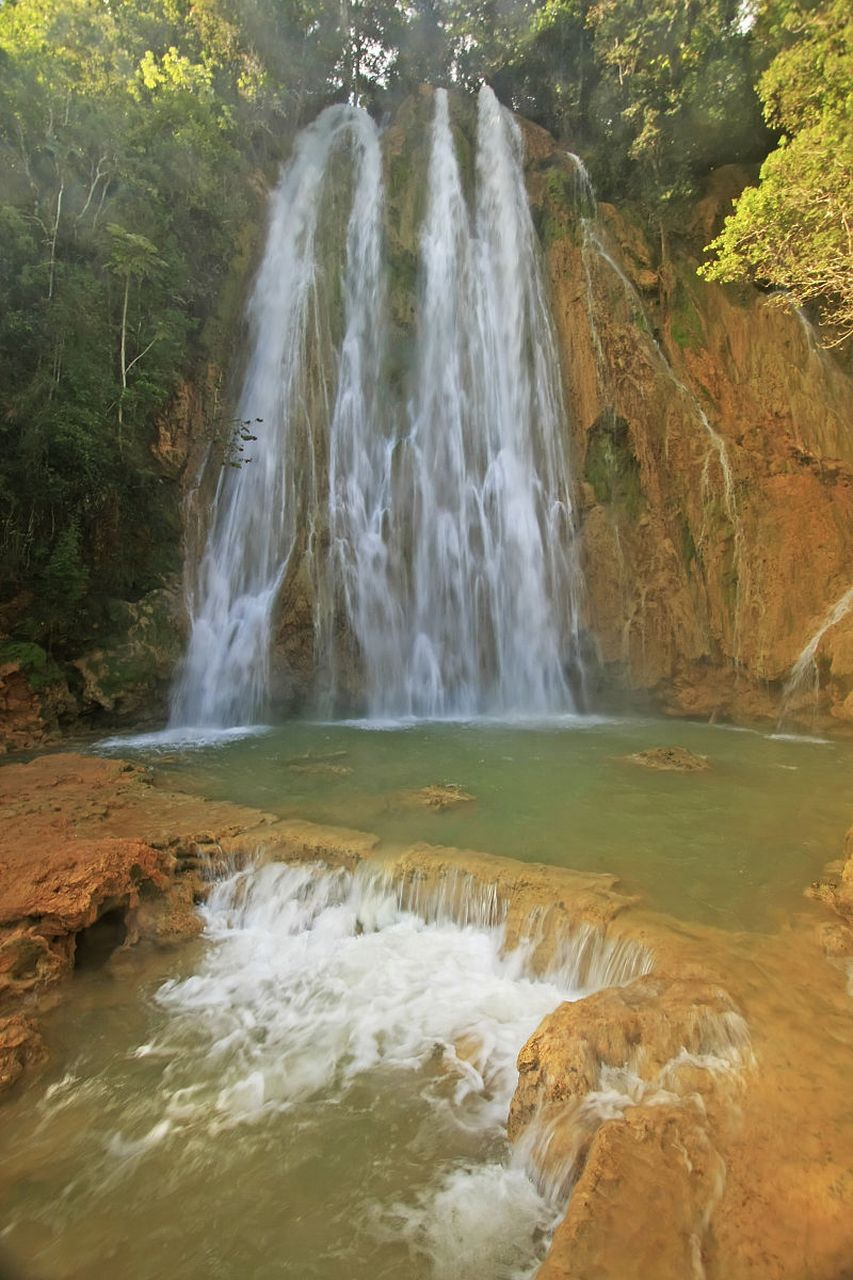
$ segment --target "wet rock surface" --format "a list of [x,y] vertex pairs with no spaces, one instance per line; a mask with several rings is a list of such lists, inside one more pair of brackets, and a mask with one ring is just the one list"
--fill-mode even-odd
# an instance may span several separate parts
[[[631,1256],[631,1275],[647,1278],[691,1275],[702,1253],[706,1231],[723,1186],[725,1164],[715,1145],[719,1091],[740,1087],[753,1058],[746,1024],[726,992],[705,980],[666,979],[652,974],[559,1007],[546,1018],[518,1055],[519,1081],[509,1114],[509,1133],[549,1185],[573,1191],[566,1218],[559,1227],[541,1275],[548,1277],[616,1276]],[[626,1200],[644,1207],[622,1230],[620,1224]]]
[[[849,589],[853,559],[853,441],[849,426],[850,370],[821,347],[805,319],[757,291],[701,283],[695,273],[705,245],[729,210],[732,194],[750,179],[732,165],[710,176],[692,222],[661,254],[631,211],[602,203],[580,223],[575,166],[542,130],[525,125],[530,199],[545,232],[546,265],[564,369],[574,449],[582,481],[580,529],[590,628],[605,668],[605,683],[648,692],[667,711],[679,715],[777,719],[788,673],[832,606]],[[823,635],[810,676],[785,708],[792,719],[810,722],[814,714],[848,722],[853,711],[853,613],[849,613]]]
[[699,1116],[678,1106],[629,1109],[619,1121],[605,1122],[597,1133],[565,1219],[558,1227],[549,1253],[537,1274],[537,1280],[613,1280],[630,1275],[635,1280],[674,1280],[707,1274],[701,1258],[711,1214],[717,1205],[725,1177],[725,1166]]
[[853,996],[853,826],[846,834],[843,858],[827,867],[823,876],[805,890],[807,896],[821,903],[831,911],[832,918],[820,920],[817,934],[827,956],[847,973],[849,990]]
[[33,1018],[18,1014],[0,1016],[0,1093],[12,1085],[28,1070],[44,1062],[47,1054],[37,1023]]
[[[60,753],[0,768],[0,966],[0,1088],[13,1083],[26,1068],[44,1060],[34,1014],[42,994],[69,976],[85,952],[93,962],[105,960],[115,948],[146,938],[163,943],[181,941],[200,932],[201,924],[193,905],[205,888],[200,872],[209,855],[199,858],[198,830],[205,821],[240,820],[240,811],[231,806],[211,806],[186,797],[170,798],[154,789],[146,771],[124,762]],[[263,815],[251,813],[246,825],[256,824]]]
[[454,807],[475,801],[475,797],[457,784],[449,783],[447,784],[432,784],[418,790],[404,793],[400,798],[402,804],[408,807],[419,807],[441,812]]

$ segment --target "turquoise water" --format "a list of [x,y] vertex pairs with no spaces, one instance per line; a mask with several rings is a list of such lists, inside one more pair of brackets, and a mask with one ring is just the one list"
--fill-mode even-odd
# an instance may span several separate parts
[[[681,917],[735,929],[767,929],[802,903],[803,888],[840,852],[845,831],[853,819],[853,742],[799,737],[780,739],[763,732],[655,719],[611,720],[590,718],[533,725],[430,723],[377,727],[371,724],[290,722],[259,733],[184,746],[151,739],[115,739],[110,749],[152,763],[158,785],[257,806],[274,813],[371,830],[393,846],[426,840],[579,869],[615,873],[629,892],[642,894],[653,907]],[[624,756],[658,745],[681,746],[709,758],[710,769],[693,773],[656,772],[625,761]],[[411,804],[405,794],[432,784],[457,784],[476,799],[439,813]]]
[[[351,1280],[529,1280],[562,1207],[544,1201],[509,1151],[503,1128],[517,1053],[545,1011],[572,993],[529,982],[502,958],[497,933],[420,923],[388,903],[370,906],[330,889],[312,868],[269,866],[245,871],[246,886],[219,885],[205,909],[206,936],[175,950],[132,949],[104,968],[77,976],[74,995],[45,1018],[51,1065],[6,1102],[0,1140],[0,1245],[27,1274],[51,1280],[93,1280],[106,1274],[129,1278]],[[614,874],[652,906],[682,918],[736,930],[771,930],[803,905],[802,890],[839,851],[851,816],[852,742],[793,739],[682,722],[593,719],[524,726],[481,723],[377,726],[297,723],[183,745],[160,734],[94,747],[150,763],[155,785],[377,833],[388,848],[423,840]],[[653,772],[626,761],[624,756],[657,745],[685,747],[709,758],[709,770],[685,774]],[[412,803],[411,793],[434,784],[455,784],[476,798],[440,813]],[[466,1044],[487,1055],[472,1072]]]

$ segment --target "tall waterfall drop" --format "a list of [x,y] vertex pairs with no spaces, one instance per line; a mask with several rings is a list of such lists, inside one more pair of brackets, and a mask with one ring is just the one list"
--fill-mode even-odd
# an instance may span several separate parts
[[[436,90],[423,224],[413,358],[403,394],[387,375],[386,281],[381,143],[368,114],[352,107],[330,107],[302,135],[275,195],[268,242],[249,308],[253,345],[239,406],[240,420],[261,419],[252,463],[222,472],[214,499],[209,534],[191,603],[192,637],[173,701],[172,725],[227,726],[258,721],[268,705],[273,616],[292,559],[301,558],[312,588],[316,664],[334,706],[338,673],[355,646],[368,713],[376,717],[455,717],[551,713],[573,710],[572,682],[580,671],[578,626],[580,578],[576,562],[559,363],[524,181],[522,132],[486,86],[479,95],[474,208],[466,203],[445,90]],[[322,267],[318,233],[332,160],[346,147],[352,160],[352,192],[339,300]]]
[[[254,722],[264,714],[268,697],[271,639],[277,598],[292,555],[303,539],[307,556],[314,555],[319,509],[326,502],[325,483],[319,476],[331,381],[329,310],[318,258],[317,235],[330,160],[345,142],[350,144],[355,174],[355,191],[347,236],[347,279],[369,277],[363,288],[349,284],[347,306],[363,302],[360,294],[378,286],[381,215],[381,155],[376,127],[366,112],[346,106],[329,107],[303,132],[273,198],[266,249],[249,304],[251,352],[238,409],[239,421],[259,422],[252,460],[236,469],[223,467],[213,501],[208,538],[190,600],[191,630],[187,655],[173,695],[171,723],[176,726],[226,727]],[[352,353],[351,327],[370,322],[365,314],[348,326],[341,363],[356,365],[341,382],[340,398],[348,393],[358,396],[358,379],[372,383],[349,412],[369,417],[378,377],[376,369],[360,367],[358,353]]]

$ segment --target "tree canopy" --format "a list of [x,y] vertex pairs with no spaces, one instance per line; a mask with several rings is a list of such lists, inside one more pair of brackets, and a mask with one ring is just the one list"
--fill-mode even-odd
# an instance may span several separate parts
[[768,124],[781,133],[778,144],[762,164],[758,185],[746,188],[718,238],[709,247],[715,258],[700,270],[706,278],[724,281],[751,279],[778,289],[801,306],[814,306],[837,344],[853,337],[853,226],[851,208],[853,189],[853,14],[845,0],[833,0],[813,7],[798,1],[777,6],[762,15],[768,38],[778,40],[779,48],[757,85]]

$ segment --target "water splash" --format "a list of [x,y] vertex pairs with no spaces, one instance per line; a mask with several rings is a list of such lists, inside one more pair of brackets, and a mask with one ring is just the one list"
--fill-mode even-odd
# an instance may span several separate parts
[[[162,1081],[135,1117],[135,1134],[117,1132],[109,1154],[119,1167],[149,1157],[156,1146],[171,1146],[178,1168],[198,1158],[200,1140],[240,1141],[239,1132],[319,1098],[332,1110],[371,1072],[421,1073],[418,1094],[429,1103],[436,1126],[449,1125],[470,1135],[481,1155],[434,1170],[416,1201],[385,1206],[379,1216],[430,1258],[437,1277],[456,1275],[448,1266],[457,1233],[445,1219],[449,1193],[461,1191],[465,1220],[487,1259],[494,1250],[519,1268],[540,1252],[564,1202],[541,1194],[500,1146],[516,1078],[515,1056],[544,1015],[564,1000],[578,998],[569,972],[536,978],[528,972],[525,950],[505,953],[503,928],[473,893],[465,924],[452,922],[439,894],[427,919],[401,904],[400,894],[382,873],[273,863],[239,870],[216,885],[203,911],[209,948],[196,974],[163,984],[155,999],[167,1019],[155,1037],[135,1050],[135,1056],[163,1063]],[[479,1261],[471,1274],[494,1274]]]
[[[208,1274],[210,1186],[227,1188],[216,1243],[216,1273],[223,1276],[408,1275],[425,1280],[452,1280],[463,1271],[470,1280],[519,1280],[532,1275],[565,1204],[544,1194],[510,1150],[505,1129],[519,1050],[545,1014],[563,1001],[578,998],[570,975],[538,975],[529,968],[527,946],[509,948],[487,885],[468,882],[468,904],[425,898],[430,920],[407,907],[380,869],[335,870],[319,865],[269,863],[245,867],[216,882],[203,908],[206,936],[188,952],[153,961],[159,984],[150,1001],[117,1003],[113,984],[98,983],[95,1006],[84,1000],[86,1025],[65,1075],[43,1090],[12,1144],[10,1168],[35,1181],[27,1204],[11,1200],[6,1239],[22,1246],[37,1272],[95,1274],[105,1249],[121,1248],[125,1273],[153,1278],[163,1275],[177,1249],[188,1262],[182,1274]],[[108,1012],[109,1034],[97,1035],[98,1019]],[[451,920],[458,905],[470,923]]]

